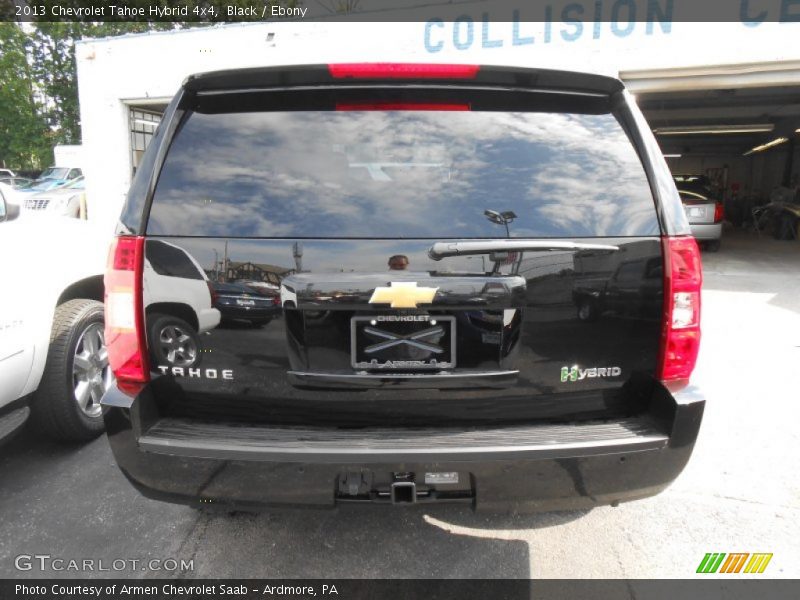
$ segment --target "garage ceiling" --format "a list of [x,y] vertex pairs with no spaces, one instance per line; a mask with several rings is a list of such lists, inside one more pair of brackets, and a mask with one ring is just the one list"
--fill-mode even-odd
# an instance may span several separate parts
[[757,88],[697,90],[637,93],[637,102],[653,129],[702,128],[713,128],[721,126],[738,126],[769,125],[774,128],[770,131],[743,133],[709,133],[673,135],[657,134],[660,145],[666,154],[730,156],[741,156],[754,147],[780,137],[796,138],[795,130],[800,128],[800,86],[782,86]]

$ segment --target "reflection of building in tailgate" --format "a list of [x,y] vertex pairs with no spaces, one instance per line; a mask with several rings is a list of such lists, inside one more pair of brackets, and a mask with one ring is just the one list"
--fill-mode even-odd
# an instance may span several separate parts
[[533,279],[542,277],[548,275],[562,274],[566,271],[572,272],[573,268],[573,257],[575,253],[572,251],[552,251],[545,253],[540,253],[532,252],[524,253],[517,269],[517,273],[523,276],[527,279]]
[[[263,263],[228,261],[224,274],[224,280],[230,282],[243,280],[270,283],[278,287],[283,278],[294,273],[294,269]],[[215,271],[212,270],[207,273],[213,279]]]
[[575,276],[571,298],[577,309],[577,317],[584,322],[596,321],[603,313],[622,314],[640,319],[657,320],[660,316],[662,297],[662,256],[653,254],[651,241],[643,240],[627,244],[616,252],[592,251],[580,251],[575,254]]
[[530,304],[538,307],[549,306],[567,305],[571,304],[572,277],[574,266],[574,251],[552,251],[550,252],[528,252],[523,254],[517,266],[517,273],[525,278],[527,282],[527,292]]
[[587,250],[556,252],[527,252],[516,258],[516,263],[511,267],[513,271],[526,279],[529,303],[533,306],[573,306],[575,291],[600,290],[617,274],[622,263],[633,265],[640,263],[644,265],[646,261],[652,259],[652,246],[650,241],[625,243],[619,251],[597,250]]

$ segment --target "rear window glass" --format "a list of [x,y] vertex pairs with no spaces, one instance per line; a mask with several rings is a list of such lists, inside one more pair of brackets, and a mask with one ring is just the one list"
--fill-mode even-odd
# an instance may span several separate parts
[[400,110],[384,111],[358,110],[190,114],[172,142],[156,187],[147,233],[160,235],[295,238],[464,238],[652,235],[658,232],[654,204],[645,171],[630,140],[613,114]]

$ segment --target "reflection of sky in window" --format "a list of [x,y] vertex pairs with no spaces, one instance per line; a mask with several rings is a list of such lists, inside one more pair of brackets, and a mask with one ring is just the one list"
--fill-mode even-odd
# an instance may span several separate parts
[[192,115],[174,142],[158,183],[149,230],[150,234],[252,237],[505,237],[504,228],[488,221],[482,212],[487,209],[516,212],[517,218],[510,226],[512,236],[626,236],[658,233],[653,204],[644,171],[632,146],[613,116],[533,113],[362,111],[353,112],[288,112]]

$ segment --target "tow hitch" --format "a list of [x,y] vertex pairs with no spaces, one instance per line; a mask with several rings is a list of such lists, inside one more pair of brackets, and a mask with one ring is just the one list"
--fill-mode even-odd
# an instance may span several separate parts
[[341,472],[338,477],[336,487],[336,503],[366,502],[390,504],[394,505],[441,502],[471,503],[475,496],[473,486],[469,484],[470,478],[465,474],[461,477],[465,484],[459,485],[457,473],[426,473],[418,479],[414,472],[375,472],[364,469]]
[[394,504],[409,503],[416,503],[417,499],[416,484],[412,481],[397,481],[391,484],[391,501]]

